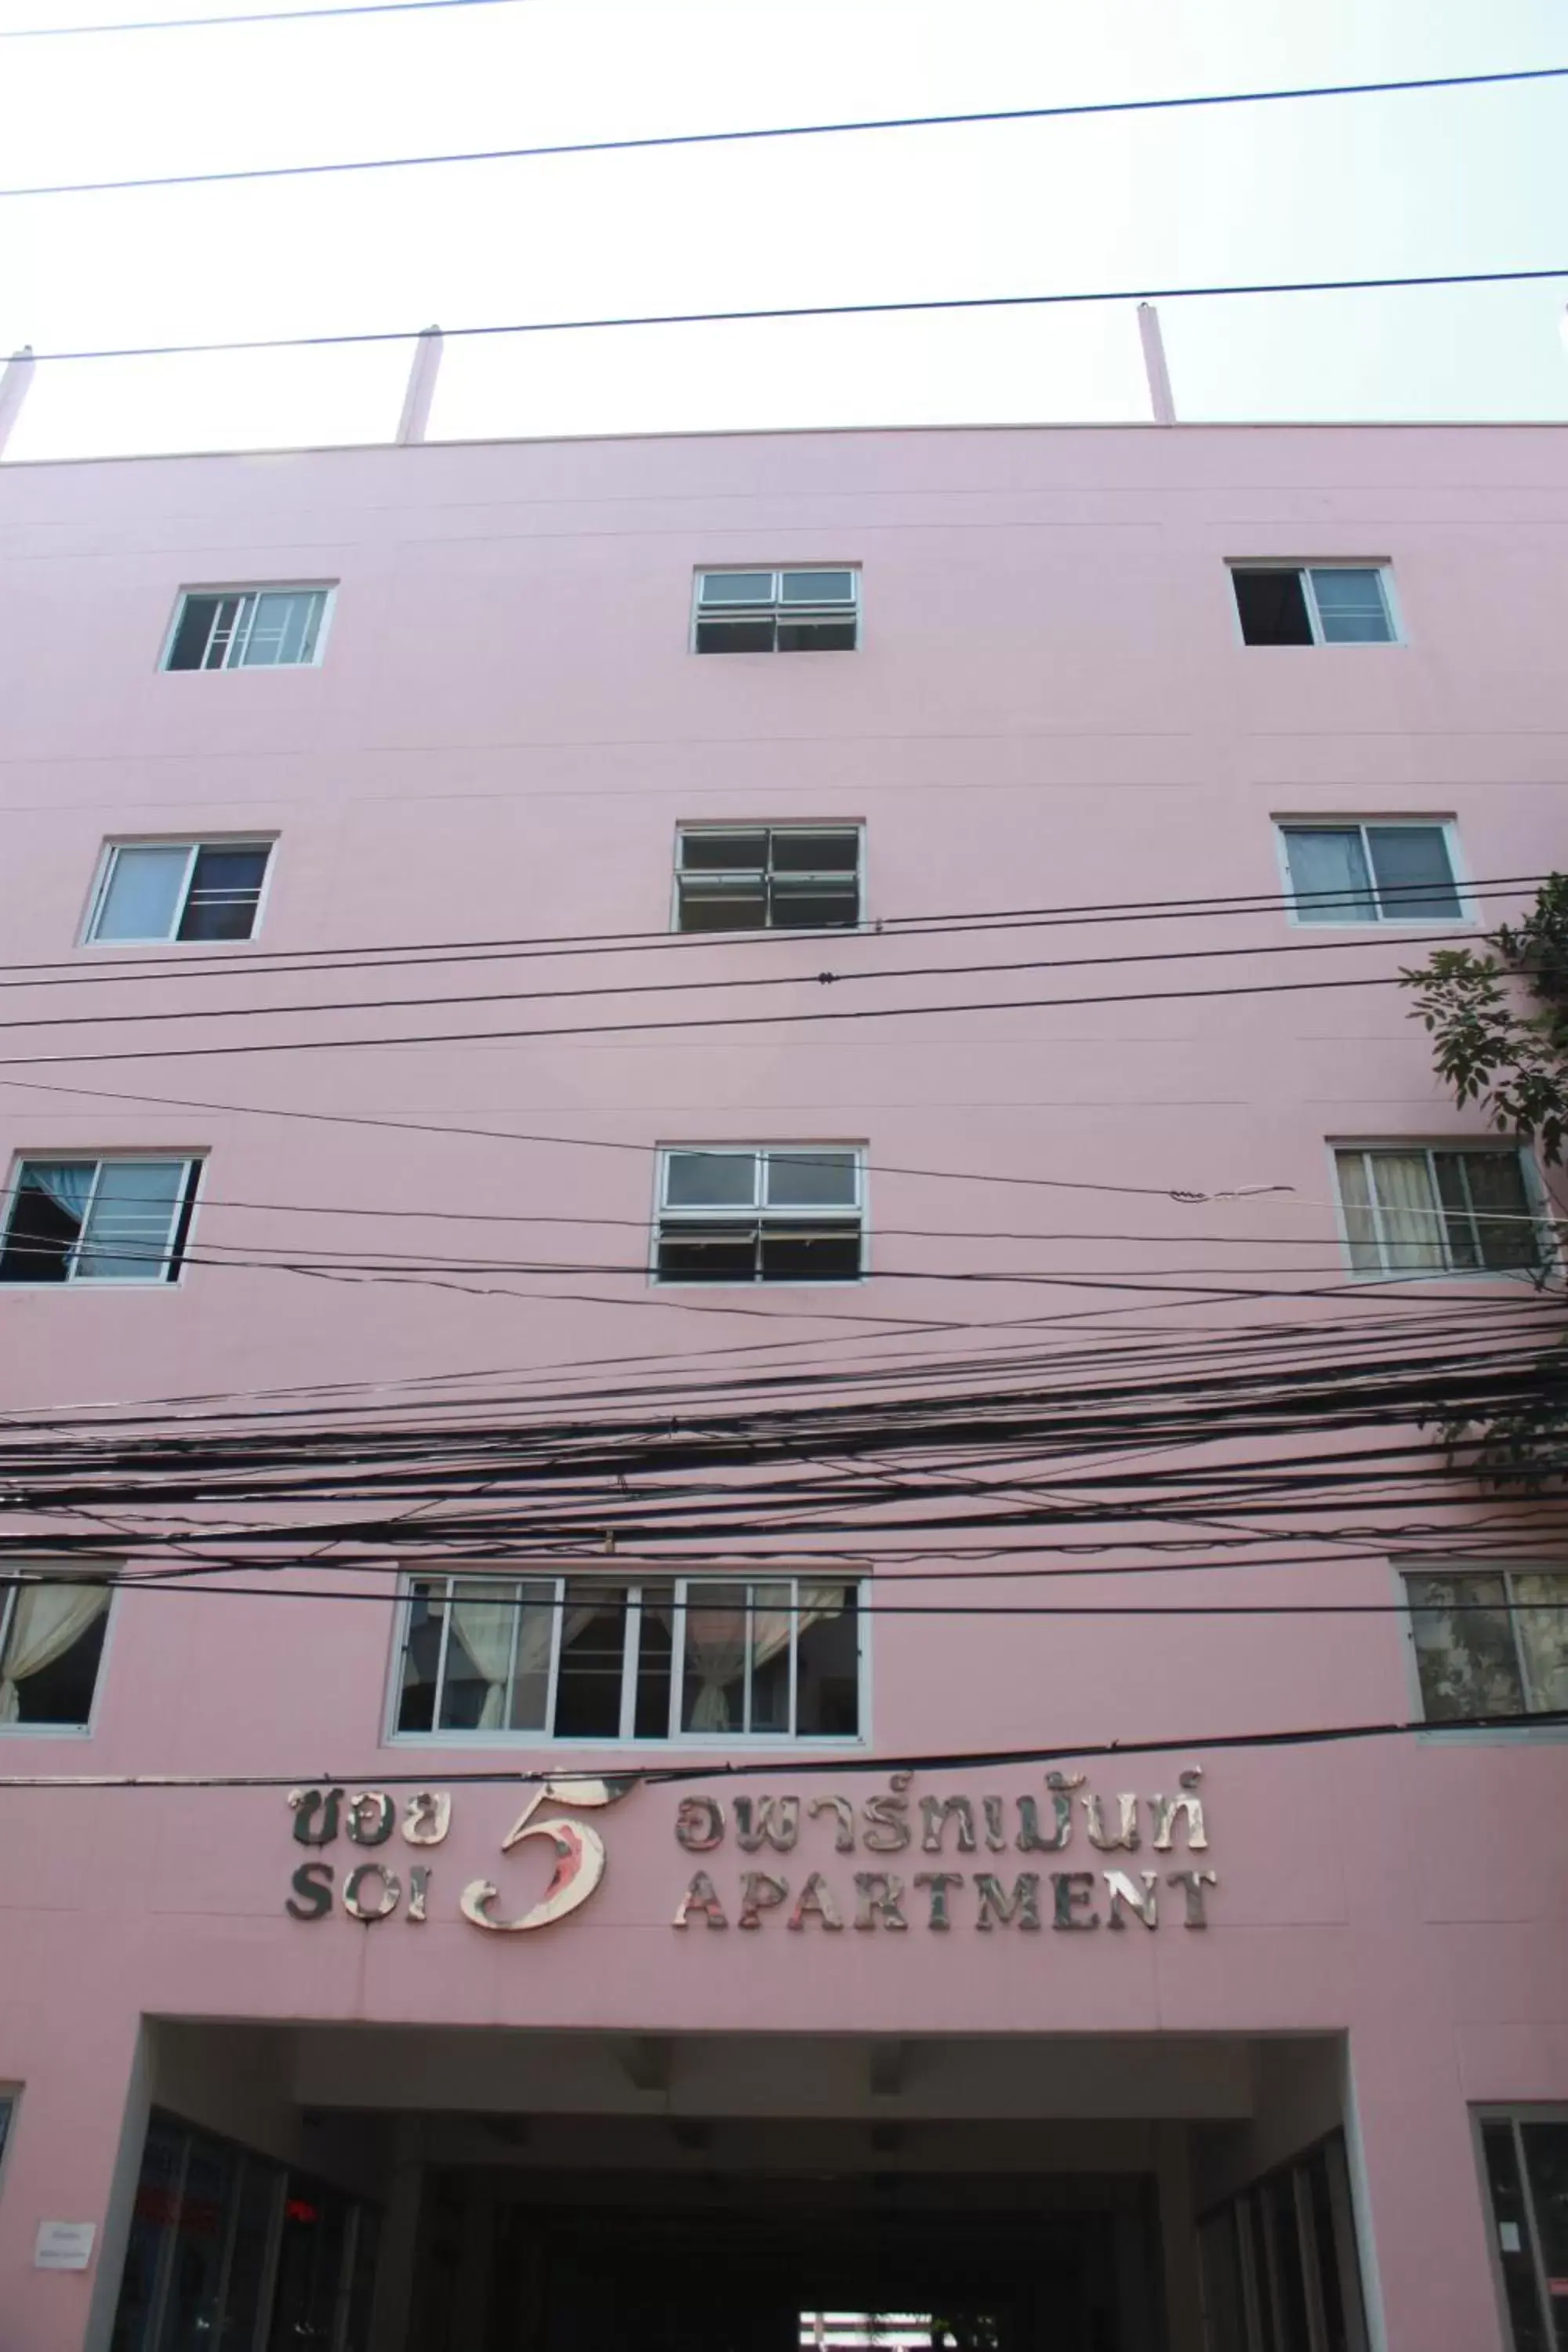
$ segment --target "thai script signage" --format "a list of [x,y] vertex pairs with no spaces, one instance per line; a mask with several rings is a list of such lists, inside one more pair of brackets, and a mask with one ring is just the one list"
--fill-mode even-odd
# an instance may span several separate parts
[[[1043,1795],[912,1794],[913,1773],[894,1772],[886,1790],[857,1800],[840,1793],[688,1795],[678,1800],[673,1825],[677,1847],[703,1860],[691,1873],[670,1918],[674,1928],[758,1930],[774,1914],[787,1931],[939,1931],[966,1924],[979,1930],[1123,1930],[1134,1920],[1150,1931],[1173,1916],[1186,1928],[1205,1928],[1215,1873],[1195,1862],[1209,1847],[1197,1767],[1179,1774],[1176,1794],[1094,1793],[1081,1773],[1047,1772]],[[425,1789],[405,1796],[338,1787],[289,1792],[296,1843],[323,1849],[343,1838],[351,1853],[340,1884],[335,1863],[312,1859],[296,1867],[285,1908],[300,1921],[321,1920],[336,1907],[367,1927],[395,1916],[420,1926],[431,1916],[437,1850],[452,1827],[450,1793]],[[510,1916],[496,1879],[473,1879],[456,1891],[456,1912],[485,1933],[518,1934],[550,1927],[587,1904],[605,1876],[606,1845],[597,1827],[569,1816],[615,1806],[637,1784],[625,1780],[556,1779],[540,1785],[500,1843],[503,1855],[531,1840],[552,1849],[554,1870],[541,1898]],[[1129,1857],[1106,1866],[1096,1856]]]

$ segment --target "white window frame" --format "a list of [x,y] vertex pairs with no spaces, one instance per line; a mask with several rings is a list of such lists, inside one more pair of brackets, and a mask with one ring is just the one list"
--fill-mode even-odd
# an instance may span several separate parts
[[[1470,1137],[1458,1139],[1340,1137],[1328,1140],[1329,1176],[1344,1267],[1352,1280],[1368,1283],[1444,1281],[1454,1283],[1509,1281],[1552,1281],[1561,1275],[1561,1258],[1551,1212],[1534,1155],[1522,1145]],[[1521,1165],[1526,1196],[1543,1245],[1538,1270],[1446,1265],[1428,1269],[1380,1267],[1367,1270],[1355,1265],[1348,1215],[1340,1183],[1338,1154],[1354,1152],[1374,1156],[1381,1152],[1425,1153],[1435,1201],[1440,1198],[1431,1161],[1434,1155],[1515,1156]],[[1380,1254],[1384,1248],[1375,1192],[1370,1194]],[[1434,1225],[1440,1229],[1444,1222],[1441,1209],[1434,1213]],[[1447,1247],[1446,1232],[1437,1234]]]
[[[1273,816],[1276,851],[1288,920],[1291,928],[1321,933],[1342,929],[1368,933],[1384,931],[1473,929],[1478,921],[1468,875],[1462,866],[1458,824],[1453,817],[1291,814]],[[1288,834],[1292,831],[1358,832],[1374,899],[1379,897],[1366,837],[1369,828],[1383,830],[1406,827],[1442,831],[1453,889],[1459,902],[1460,913],[1450,917],[1384,915],[1381,910],[1365,919],[1346,913],[1331,920],[1310,919],[1300,913],[1289,860]]]
[[[226,952],[248,947],[260,934],[271,884],[279,835],[275,833],[258,832],[228,835],[205,834],[198,839],[184,835],[115,835],[104,841],[89,894],[79,945],[113,950],[163,944],[182,953]],[[105,908],[118,856],[122,850],[147,848],[184,848],[188,856],[175,909],[175,931],[188,902],[197,856],[204,849],[249,848],[267,849],[267,862],[258,896],[252,929],[245,940],[180,940],[174,931],[136,940],[100,940],[96,929]]]
[[1432,1717],[1426,1714],[1415,1621],[1420,1610],[1411,1597],[1409,1581],[1412,1577],[1442,1577],[1457,1583],[1469,1578],[1487,1577],[1502,1580],[1521,1692],[1528,1687],[1513,1616],[1513,1576],[1539,1574],[1562,1578],[1568,1588],[1568,1562],[1515,1558],[1495,1559],[1404,1554],[1389,1560],[1401,1608],[1410,1720],[1421,1724],[1421,1739],[1443,1741],[1454,1739],[1500,1743],[1568,1741],[1568,1727],[1542,1719],[1540,1712],[1523,1711],[1503,1722],[1476,1724],[1460,1717]]
[[[739,1561],[732,1573],[618,1575],[579,1570],[568,1577],[522,1569],[500,1577],[488,1568],[467,1572],[459,1566],[405,1571],[395,1613],[384,1744],[421,1748],[496,1746],[561,1751],[707,1749],[777,1748],[789,1753],[859,1751],[869,1745],[868,1578],[825,1561],[823,1573],[770,1574],[762,1567]],[[438,1715],[452,1623],[452,1585],[494,1581],[501,1592],[529,1583],[554,1584],[554,1617],[545,1713],[553,1721],[558,1694],[562,1629],[573,1583],[617,1586],[628,1592],[621,1669],[620,1730],[616,1735],[558,1736],[546,1728],[399,1730],[403,1667],[413,1624],[416,1586],[443,1581],[447,1585],[433,1706]],[[704,1589],[791,1585],[793,1612],[798,1616],[800,1587],[816,1582],[854,1589],[858,1730],[853,1735],[753,1730],[744,1726],[710,1733],[679,1728],[684,1677],[685,1614],[690,1598]],[[643,1585],[674,1585],[669,1731],[661,1737],[636,1737],[637,1661]],[[790,1715],[796,1716],[798,1623],[790,1639]],[[510,1691],[522,1609],[516,1608],[506,1687]],[[751,1675],[747,1675],[745,1705],[751,1706]]]
[[[1226,574],[1294,572],[1300,578],[1314,648],[1346,652],[1384,650],[1408,643],[1395,589],[1391,561],[1356,557],[1300,559],[1251,557],[1226,561]],[[1325,637],[1311,573],[1316,570],[1364,572],[1376,574],[1390,635],[1382,640],[1331,640]],[[1247,651],[1296,649],[1289,647],[1260,647],[1248,645],[1243,630],[1240,610],[1233,584],[1229,599],[1235,641]]]
[[[820,938],[868,929],[867,827],[864,819],[826,819],[816,822],[793,818],[778,822],[738,819],[733,821],[706,819],[676,822],[670,909],[670,931],[682,936],[721,938],[731,935],[720,930],[687,932],[681,923],[681,844],[687,837],[698,835],[744,832],[763,833],[769,837],[786,833],[854,833],[857,843],[856,879],[858,894],[858,916],[854,925],[814,926],[778,926],[767,924],[755,928],[767,937]],[[771,862],[763,871],[764,893],[767,877],[773,871]],[[734,869],[750,873],[757,869]]]
[[[114,1575],[118,1563],[98,1559],[89,1564],[66,1563],[37,1557],[8,1560],[0,1574],[10,1582],[0,1582],[0,1658],[4,1655],[16,1601],[15,1581],[55,1582],[89,1581]],[[119,1590],[111,1588],[103,1615],[104,1630],[88,1717],[84,1723],[14,1722],[0,1724],[0,1741],[9,1738],[78,1740],[93,1737],[107,1676],[118,1611]],[[0,2083],[0,2100],[12,2094]],[[11,2121],[15,2128],[15,2105]]]
[[[792,616],[808,618],[824,609],[807,604],[787,607],[783,599],[783,580],[789,572],[841,572],[850,575],[852,613],[846,614],[834,606],[834,616],[853,619],[855,634],[854,651],[863,648],[863,606],[860,563],[839,561],[816,561],[771,565],[763,562],[699,565],[694,570],[688,650],[696,656],[698,621],[722,617],[721,612],[702,612],[702,588],[707,578],[770,573],[773,584],[770,600],[749,606],[732,608],[737,614],[743,611],[759,615],[770,609],[776,626],[779,620]],[[753,658],[775,658],[780,649],[775,646],[752,655]],[[725,658],[744,659],[744,655],[730,655]]]
[[[868,1145],[815,1138],[742,1143],[680,1140],[659,1145],[656,1153],[655,1192],[649,1251],[649,1281],[658,1289],[731,1290],[766,1293],[782,1290],[847,1290],[869,1280],[869,1231]],[[664,1202],[670,1158],[692,1152],[752,1159],[760,1166],[764,1154],[847,1153],[853,1155],[856,1199],[853,1205],[859,1221],[859,1273],[852,1279],[765,1281],[759,1278],[699,1282],[662,1276],[658,1269],[660,1229],[664,1222],[712,1225],[728,1220],[806,1223],[817,1219],[827,1224],[844,1224],[851,1212],[846,1205],[770,1209],[761,1202],[762,1181],[754,1181],[752,1207],[682,1204],[667,1209]]]
[[[184,1282],[201,1203],[202,1179],[207,1158],[206,1151],[172,1147],[165,1150],[109,1151],[19,1150],[13,1157],[5,1196],[4,1218],[0,1224],[0,1250],[8,1237],[22,1171],[27,1165],[79,1164],[91,1158],[95,1176],[83,1210],[82,1230],[86,1232],[104,1168],[107,1164],[183,1161],[186,1170],[166,1246],[155,1275],[79,1276],[73,1264],[61,1281],[8,1282],[0,1287],[0,1296],[8,1291],[73,1291],[175,1290]],[[183,1220],[185,1226],[178,1266],[169,1272],[170,1257]],[[190,1200],[188,1218],[184,1204]]]
[[258,665],[252,674],[309,670],[321,667],[335,607],[338,583],[321,581],[250,581],[242,583],[183,584],[178,593],[158,663],[159,671],[174,675],[221,675],[244,667],[235,656],[248,641],[255,616],[254,608],[237,625],[222,663],[212,669],[170,672],[170,660],[189,598],[248,597],[255,600],[265,594],[320,594],[323,599],[320,623],[310,660],[298,663]]
[[1552,2323],[1555,2299],[1549,2292],[1550,2274],[1540,2242],[1539,2224],[1519,2126],[1525,2123],[1568,2124],[1568,2104],[1554,2100],[1529,2101],[1473,2103],[1469,2110],[1479,2191],[1488,2242],[1489,2263],[1497,2299],[1500,2343],[1514,2352],[1517,2346],[1498,2240],[1483,2136],[1483,2126],[1507,2124],[1512,2131],[1516,2161],[1524,2188],[1528,2251],[1536,2288],[1540,2316]]

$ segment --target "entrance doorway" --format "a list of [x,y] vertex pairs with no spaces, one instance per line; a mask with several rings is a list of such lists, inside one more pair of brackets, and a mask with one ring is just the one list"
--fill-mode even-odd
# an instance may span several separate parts
[[[576,2201],[522,2194],[490,2177],[448,2176],[432,2184],[410,2352],[1162,2352],[1152,2183],[1134,2179],[1089,2180],[868,2173],[858,2176],[594,2180]],[[489,2277],[459,2283],[458,2266],[482,2259]],[[488,2207],[476,2229],[475,2199]]]

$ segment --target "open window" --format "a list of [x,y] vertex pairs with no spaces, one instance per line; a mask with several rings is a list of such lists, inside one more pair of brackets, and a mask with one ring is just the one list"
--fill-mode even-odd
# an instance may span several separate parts
[[111,842],[106,850],[86,933],[90,943],[246,940],[254,935],[271,852],[269,841],[179,842]]
[[195,1158],[127,1157],[95,1160],[41,1158],[22,1160],[13,1178],[0,1255],[0,1283],[148,1283],[177,1280],[194,1210],[202,1161]]
[[34,1727],[86,1729],[90,1720],[103,1647],[110,1595],[109,1582],[73,1575],[51,1575],[43,1567],[0,1574],[0,1731]]
[[182,596],[163,667],[169,670],[205,670],[313,666],[320,658],[331,590],[326,587],[256,587],[185,591]]
[[693,646],[698,654],[779,653],[856,649],[858,635],[859,575],[856,568],[800,569],[704,571],[698,573]]
[[1379,565],[1234,565],[1231,577],[1244,642],[1248,646],[1326,645],[1391,643],[1397,638],[1385,568]]
[[670,1147],[662,1153],[655,1269],[658,1281],[672,1283],[805,1283],[857,1281],[862,1276],[864,1246],[864,1154],[858,1147],[792,1145],[760,1147]]
[[414,1576],[407,1584],[395,1730],[400,1735],[525,1735],[556,1740],[857,1738],[861,1727],[858,1585],[837,1579],[669,1578],[628,1581],[584,1576],[513,1578],[458,1575]]
[[747,827],[689,825],[679,828],[677,838],[677,928],[683,931],[718,931],[740,929],[854,928],[861,919],[861,833],[858,826],[828,827],[796,825]]

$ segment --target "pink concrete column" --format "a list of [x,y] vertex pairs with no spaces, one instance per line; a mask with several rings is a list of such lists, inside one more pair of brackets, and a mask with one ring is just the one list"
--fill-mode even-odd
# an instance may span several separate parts
[[[68,2026],[47,2031],[42,2015],[8,2014],[0,2041],[0,2076],[23,2084],[6,2156],[4,2194],[0,2199],[0,2340],[30,2352],[80,2352],[108,2344],[146,2115],[138,2061],[140,2019],[89,1995],[69,2006]],[[96,2232],[89,2268],[81,2272],[37,2269],[34,2261],[37,2227],[44,2221],[90,2221]]]
[[1506,2352],[1506,2341],[1490,2270],[1483,2189],[1468,2115],[1449,2038],[1434,2018],[1429,2038],[1416,2029],[1399,2036],[1373,2028],[1352,2032],[1351,2053],[1352,2112],[1348,2139],[1366,2288],[1371,2352]]

